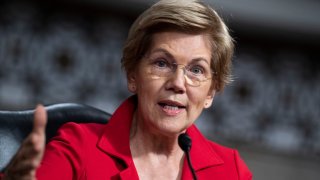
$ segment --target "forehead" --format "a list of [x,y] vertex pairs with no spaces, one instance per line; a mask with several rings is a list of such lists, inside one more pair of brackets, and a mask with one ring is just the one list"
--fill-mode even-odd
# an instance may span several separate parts
[[179,32],[170,31],[168,32],[162,32],[153,34],[151,45],[149,50],[149,54],[151,54],[163,51],[168,53],[177,58],[187,59],[198,58],[200,57],[205,59],[209,62],[211,58],[211,47],[208,38],[207,34],[191,34]]

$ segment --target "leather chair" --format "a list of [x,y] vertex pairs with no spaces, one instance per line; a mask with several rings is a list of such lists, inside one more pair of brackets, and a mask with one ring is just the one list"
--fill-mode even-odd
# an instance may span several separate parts
[[[0,111],[0,172],[3,172],[5,168],[11,159],[15,154],[23,141],[31,131],[33,126],[33,114],[34,110],[26,110],[22,111]],[[46,128],[46,142],[53,137],[60,126],[67,122],[88,123],[107,123],[111,115],[111,114],[90,106],[81,104],[71,103],[62,103],[60,104],[56,104],[45,106],[48,116],[48,120]]]

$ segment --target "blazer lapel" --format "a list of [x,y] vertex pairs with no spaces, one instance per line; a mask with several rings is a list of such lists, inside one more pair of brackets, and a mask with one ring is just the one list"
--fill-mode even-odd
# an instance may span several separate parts
[[[219,156],[213,149],[207,141],[208,141],[200,132],[196,127],[197,126],[193,125],[192,126],[188,128],[186,133],[191,137],[192,141],[192,146],[190,152],[190,156],[193,167],[197,173],[197,171],[208,169],[207,168],[220,165],[224,163],[222,159]],[[186,157],[185,157],[183,166],[182,175],[182,179],[192,179],[192,175],[187,162]]]
[[97,143],[98,148],[107,154],[116,158],[120,161],[125,165],[124,169],[118,174],[121,179],[134,179],[138,178],[137,172],[135,168],[130,150],[130,140],[129,142],[130,134],[130,130],[132,118],[134,111],[135,106],[134,101],[135,97],[131,97],[125,101],[114,113],[110,119],[104,131],[104,134],[100,138],[98,144]]

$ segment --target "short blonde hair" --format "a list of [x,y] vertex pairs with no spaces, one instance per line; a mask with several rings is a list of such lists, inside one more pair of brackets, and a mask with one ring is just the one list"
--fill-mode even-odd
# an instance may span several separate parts
[[221,91],[225,85],[231,82],[231,74],[232,58],[234,50],[234,46],[232,37],[229,34],[227,27],[215,10],[198,0],[161,0],[142,13],[136,20],[130,28],[127,40],[124,45],[122,61],[122,68],[126,70],[127,75],[135,71],[141,59],[147,52],[151,44],[153,34],[157,32],[163,32],[167,30],[175,30],[187,33],[196,34],[205,33],[210,37],[209,39],[212,49],[211,68],[216,74],[215,78],[213,78],[214,84],[214,89]]

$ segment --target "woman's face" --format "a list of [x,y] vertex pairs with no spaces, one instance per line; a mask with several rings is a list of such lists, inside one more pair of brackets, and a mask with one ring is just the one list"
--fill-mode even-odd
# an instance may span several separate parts
[[[202,34],[195,35],[178,32],[173,32],[163,32],[154,34],[149,52],[143,58],[136,71],[128,76],[128,87],[130,91],[137,94],[138,98],[138,105],[136,115],[137,122],[145,129],[149,130],[154,133],[159,133],[167,136],[174,135],[182,132],[192,124],[199,116],[203,109],[211,106],[215,92],[211,87],[213,81],[210,79],[201,82],[195,86],[189,78],[185,78],[185,71],[194,76],[203,76],[204,72],[211,73],[210,67],[211,63],[211,49],[206,35]],[[179,64],[176,69],[171,74],[166,71],[170,67],[174,67],[174,64]],[[186,66],[186,71],[182,68]]]

